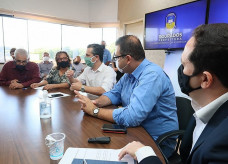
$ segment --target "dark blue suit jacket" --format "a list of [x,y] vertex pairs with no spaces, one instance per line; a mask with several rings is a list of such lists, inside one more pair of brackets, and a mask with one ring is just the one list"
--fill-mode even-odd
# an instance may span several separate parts
[[[208,163],[213,164],[222,164],[228,163],[228,101],[226,101],[216,112],[209,121],[207,125],[201,134],[199,138],[193,148],[192,152],[190,153],[192,141],[192,136],[195,125],[195,124],[194,120],[189,122],[189,126],[184,135],[183,141],[181,145],[182,149],[180,149],[181,155],[183,158],[184,163],[199,164],[204,164]],[[148,164],[152,163],[157,164],[160,162],[157,157],[147,157],[138,164]]]

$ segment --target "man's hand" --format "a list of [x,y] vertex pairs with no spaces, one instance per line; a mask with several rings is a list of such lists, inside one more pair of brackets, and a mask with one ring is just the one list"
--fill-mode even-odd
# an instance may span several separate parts
[[17,89],[25,87],[20,83],[14,82],[10,84],[9,87],[11,89]]
[[127,154],[128,154],[134,158],[136,161],[137,159],[135,154],[137,150],[145,146],[146,145],[144,145],[141,143],[137,141],[134,141],[128,144],[124,147],[123,148],[121,152],[120,152],[118,156],[119,156],[119,160],[120,160]]
[[34,83],[29,86],[34,89],[35,88],[39,87],[39,83]]
[[11,81],[11,85],[13,83],[18,83],[18,81],[19,80],[15,79]]
[[93,115],[93,111],[96,107],[93,103],[88,97],[81,95],[78,91],[74,91],[76,95],[75,97],[79,99],[78,100],[81,104],[81,110],[82,110],[86,113],[90,115]]
[[79,82],[73,83],[71,85],[70,90],[73,90],[71,91],[75,90],[80,91],[82,86],[82,83],[78,81]]
[[50,90],[56,87],[53,86],[56,84],[46,84],[43,88],[43,90]]
[[67,70],[65,73],[65,74],[69,79],[73,79],[74,77],[74,71],[72,70]]

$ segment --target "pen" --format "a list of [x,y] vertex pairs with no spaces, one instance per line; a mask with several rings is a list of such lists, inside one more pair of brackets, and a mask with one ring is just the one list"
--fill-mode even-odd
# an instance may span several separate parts
[[83,160],[83,164],[87,164],[86,160],[84,158]]

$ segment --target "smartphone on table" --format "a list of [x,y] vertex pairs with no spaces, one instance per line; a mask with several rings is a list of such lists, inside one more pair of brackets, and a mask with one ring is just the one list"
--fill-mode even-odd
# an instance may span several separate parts
[[115,133],[126,134],[127,132],[127,128],[126,127],[122,125],[112,124],[104,124],[102,128],[103,132],[108,133]]

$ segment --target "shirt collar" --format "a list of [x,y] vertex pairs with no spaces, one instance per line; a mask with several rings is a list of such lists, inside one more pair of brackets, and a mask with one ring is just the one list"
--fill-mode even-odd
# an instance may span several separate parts
[[93,71],[92,67],[91,70],[94,72],[101,72],[104,68],[105,66],[103,62],[96,71]]
[[198,117],[204,124],[208,123],[208,122],[211,118],[221,105],[225,103],[228,99],[228,92],[224,94],[213,101],[207,105],[203,107],[195,112],[194,117]]
[[136,69],[132,72],[132,76],[136,77],[135,78],[135,79],[139,79],[139,77],[143,71],[146,66],[150,63],[147,59],[144,59]]

